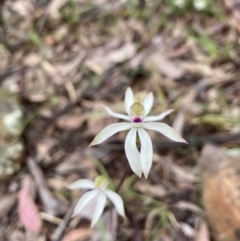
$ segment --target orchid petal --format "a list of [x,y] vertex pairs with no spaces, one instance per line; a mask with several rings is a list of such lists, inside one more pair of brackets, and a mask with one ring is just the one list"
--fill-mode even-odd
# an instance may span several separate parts
[[126,115],[114,112],[108,107],[104,105],[102,105],[108,113],[110,115],[116,118],[122,119],[126,120],[131,121],[130,117]]
[[147,178],[152,165],[152,161],[153,151],[152,143],[151,139],[148,134],[144,129],[140,129],[139,127],[138,132],[141,144],[140,158],[140,162],[142,170],[144,174],[145,178]]
[[129,87],[128,87],[125,93],[125,101],[124,99],[125,104],[125,108],[127,113],[130,114],[129,112],[130,108],[130,107],[134,102],[134,95],[132,89]]
[[140,154],[137,148],[136,143],[136,138],[137,130],[136,128],[132,128],[129,132],[126,137],[125,144],[125,152],[130,166],[133,172],[140,177],[141,177],[142,173],[142,170],[140,164]]
[[123,202],[122,198],[116,193],[110,190],[105,190],[105,193],[106,195],[114,205],[116,209],[119,214],[120,215],[124,217],[125,217],[125,214]]
[[159,115],[151,116],[147,116],[144,118],[144,122],[153,121],[159,121],[163,119],[168,115],[172,113],[174,110],[167,110],[165,111]]
[[143,128],[149,129],[150,130],[154,130],[159,132],[170,139],[177,142],[182,142],[186,143],[186,142],[173,128],[168,125],[164,123],[161,123],[150,122],[146,123],[143,123]]
[[174,111],[175,110],[172,109],[168,110],[164,112],[159,115],[155,116],[147,116],[144,118],[144,122],[155,121],[159,121],[163,119],[168,115]]
[[68,188],[73,190],[74,189],[94,189],[94,182],[91,181],[86,179],[83,179],[76,181],[72,183],[69,186],[68,184]]
[[127,130],[131,128],[131,123],[121,122],[122,123],[117,123],[111,124],[104,128],[94,139],[89,146],[97,145],[98,144],[104,141],[111,136],[120,131],[122,131]]
[[74,216],[78,214],[90,201],[98,195],[99,191],[100,190],[93,190],[91,191],[90,191],[84,194],[80,199],[77,204],[75,208],[72,216]]
[[151,91],[145,98],[143,102],[143,103],[145,110],[145,115],[147,115],[150,111],[152,108],[154,100],[153,94]]
[[96,201],[96,205],[95,207],[93,216],[91,224],[91,228],[95,225],[102,214],[104,210],[106,203],[106,194],[102,191],[101,191],[97,194],[99,195]]

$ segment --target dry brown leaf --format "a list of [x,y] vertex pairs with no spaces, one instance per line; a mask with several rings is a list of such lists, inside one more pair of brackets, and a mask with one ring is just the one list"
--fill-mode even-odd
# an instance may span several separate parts
[[66,189],[66,181],[61,178],[60,178],[57,176],[55,176],[55,177],[47,179],[47,183],[50,188],[56,191],[60,191],[64,189],[65,187]]
[[25,237],[24,232],[23,232],[19,230],[16,229],[14,230],[8,235],[8,239],[11,240],[16,241],[14,240],[19,240],[21,241],[25,239]]
[[15,204],[17,200],[17,196],[14,194],[9,194],[11,195],[6,195],[0,198],[0,218],[2,218],[6,215],[8,214],[8,213],[12,208],[14,204]]
[[111,68],[115,65],[123,62],[130,59],[135,55],[136,51],[136,47],[133,43],[129,42],[123,43],[122,45],[122,39],[120,38],[113,38],[115,39],[109,41],[105,46],[102,46],[92,51],[91,55],[89,57],[84,64],[88,68],[93,71],[97,74],[102,74],[107,70]]
[[48,77],[44,68],[44,62],[46,62],[47,61],[42,61],[41,65],[42,69],[37,66],[29,69],[24,77],[22,81],[24,86],[24,89],[23,94],[26,99],[32,102],[42,102],[48,99],[54,92],[54,88],[51,82],[48,81]]
[[33,67],[31,68],[35,67],[40,64],[41,60],[41,58],[40,54],[35,53],[31,53],[27,55],[23,61],[23,65],[27,67]]
[[57,64],[54,66],[57,70],[58,74],[59,74],[63,77],[73,73],[80,65],[84,58],[85,58],[86,54],[86,52],[85,51],[81,49],[76,55],[67,62],[65,62],[61,64]]
[[84,155],[80,149],[78,149],[70,155],[66,157],[66,158],[61,164],[57,166],[56,170],[58,174],[61,174],[74,172],[78,171],[79,172],[84,172],[85,177],[87,178],[87,177],[91,178],[92,177],[92,173],[95,172],[96,164],[95,166],[94,162]]
[[161,236],[156,238],[156,239],[153,240],[155,241],[173,241],[173,240],[169,235],[165,234],[161,235]]
[[82,117],[84,116],[80,113],[76,114],[67,114],[60,117],[58,119],[56,123],[59,128],[65,130],[73,130],[79,128],[83,122],[85,118]]
[[231,25],[235,26],[238,30],[239,32],[240,30],[240,15],[239,4],[240,4],[239,0],[233,0],[235,1],[229,0],[224,0],[223,2],[225,9],[226,7],[226,12],[228,13],[229,17],[229,19],[228,19]]
[[180,201],[176,203],[173,206],[182,210],[185,210],[193,212],[197,214],[201,214],[203,211],[202,209],[193,203],[192,203],[185,201]]
[[49,137],[45,137],[41,139],[37,142],[36,146],[37,152],[37,159],[40,160],[47,158],[47,159],[50,158],[49,151],[50,153],[50,150],[58,144],[58,141],[56,139]]
[[128,66],[129,69],[135,69],[139,67],[144,61],[146,59],[152,54],[156,51],[162,47],[163,47],[163,40],[162,36],[155,36],[152,40],[150,45],[139,52],[129,61]]
[[167,193],[166,189],[162,185],[158,184],[156,185],[152,185],[145,181],[146,180],[142,180],[138,182],[137,182],[136,186],[135,184],[136,189],[147,196],[155,197],[159,197],[160,198],[164,197]]
[[[191,88],[181,99],[179,105],[180,106],[179,111],[178,111],[172,126],[175,131],[181,135],[182,135],[186,122],[186,118],[189,112],[190,109],[191,111],[191,108],[199,89],[198,85],[199,85],[201,84],[196,84],[194,88],[191,86]],[[202,84],[200,85],[205,85],[204,86],[206,85]],[[201,83],[203,82],[202,80]]]
[[136,52],[136,47],[132,44],[134,43],[127,43],[118,49],[109,53],[108,56],[106,56],[109,63],[113,63],[115,64],[123,62],[133,57]]
[[190,183],[195,182],[193,183],[198,182],[199,178],[190,172],[179,166],[174,164],[173,166],[172,164],[171,170],[175,176],[176,180],[180,182],[192,182]]
[[166,58],[162,52],[160,51],[156,51],[147,58],[145,60],[145,66],[151,70],[157,69],[156,70],[160,73],[170,78],[177,79],[181,77],[185,72],[182,68],[172,61]]
[[158,155],[154,155],[153,158],[153,160],[159,163],[167,174],[168,175],[171,173],[173,176],[174,180],[176,180],[176,182],[183,183],[194,183],[199,181],[199,178],[195,175],[189,170],[184,169],[184,168],[179,166],[179,165],[174,164],[172,160],[168,158],[164,159],[159,157]]
[[35,233],[39,233],[41,231],[42,223],[38,209],[38,208],[33,199],[30,193],[31,191],[31,182],[32,182],[29,176],[27,176],[23,179],[22,183],[22,187],[18,195],[18,210],[19,220],[24,227],[28,230]]
[[29,17],[33,11],[34,9],[34,5],[32,1],[29,1],[20,0],[12,2],[11,7],[11,9],[15,11],[18,14],[23,17],[27,19],[29,19]]
[[81,241],[86,239],[90,237],[92,232],[92,230],[83,228],[79,228],[79,229],[72,230],[64,236],[63,240],[61,241]]
[[211,66],[204,64],[196,62],[189,62],[185,61],[183,62],[179,62],[179,66],[186,72],[193,74],[200,74],[206,77],[213,77],[220,78],[226,75],[227,75],[224,71],[223,69],[219,68],[212,68]]
[[56,19],[58,19],[60,16],[59,9],[65,5],[69,0],[52,0],[49,5],[47,11],[47,12],[51,18]]
[[32,232],[27,230],[25,234],[24,241],[47,241],[46,235],[41,235],[37,233],[32,233]]

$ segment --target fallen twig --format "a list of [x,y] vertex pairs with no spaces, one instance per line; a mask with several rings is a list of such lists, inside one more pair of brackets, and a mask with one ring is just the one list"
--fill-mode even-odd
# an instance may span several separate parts
[[53,235],[51,240],[54,241],[60,241],[63,234],[70,220],[73,213],[73,211],[75,207],[78,200],[78,198],[76,201],[72,203],[72,205],[68,210],[65,215],[64,218],[60,224],[55,231]]
[[57,199],[53,196],[49,190],[44,178],[42,171],[38,165],[33,159],[34,158],[29,157],[27,161],[27,163],[29,170],[33,177],[36,183],[37,189],[38,192],[45,209],[48,214],[55,215],[64,212],[62,206]]

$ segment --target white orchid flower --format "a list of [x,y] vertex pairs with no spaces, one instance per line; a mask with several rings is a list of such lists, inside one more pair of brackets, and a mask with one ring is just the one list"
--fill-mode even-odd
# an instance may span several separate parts
[[108,198],[112,202],[116,209],[119,215],[125,217],[125,213],[122,198],[116,193],[108,189],[107,190],[108,183],[109,184],[107,180],[104,176],[98,176],[93,183],[92,181],[86,179],[82,179],[74,182],[69,185],[68,188],[73,190],[74,189],[94,189],[84,194],[77,203],[72,216],[74,216],[81,212],[86,205],[90,203],[90,202],[94,200],[95,202],[95,206],[94,210],[91,224],[91,228],[95,225],[102,214],[104,210],[106,203],[106,199]]
[[[156,123],[152,121],[160,121],[174,110],[168,110],[156,116],[147,116],[151,109],[154,101],[152,92],[148,94],[142,102],[139,98],[135,98],[132,89],[128,87],[125,94],[125,108],[128,115],[126,115],[114,112],[107,106],[103,106],[106,110],[111,116],[129,121],[130,122],[124,122],[111,124],[104,128],[94,139],[90,145],[91,146],[101,143],[114,134],[120,131],[128,130],[130,129],[125,141],[125,152],[131,168],[134,173],[141,177],[142,173],[144,174],[145,178],[147,178],[152,165],[152,161],[153,151],[152,142],[148,134],[145,129],[157,131],[174,141],[179,142],[186,142],[175,130],[168,125],[164,123]],[[141,144],[140,153],[137,147],[136,143],[137,133]]]

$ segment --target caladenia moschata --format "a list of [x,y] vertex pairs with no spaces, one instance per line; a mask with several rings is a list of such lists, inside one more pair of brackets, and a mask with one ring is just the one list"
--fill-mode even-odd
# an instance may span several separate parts
[[[145,129],[149,130],[153,130],[159,132],[174,141],[187,143],[173,128],[166,124],[161,122],[154,122],[161,120],[172,112],[174,110],[168,110],[156,116],[147,116],[149,113],[153,105],[153,101],[154,101],[152,92],[147,95],[143,101],[137,97],[138,98],[134,98],[133,90],[129,87],[126,91],[125,96],[125,108],[127,115],[119,113],[113,112],[108,106],[102,106],[107,110],[108,114],[114,117],[128,121],[129,122],[122,122],[111,124],[106,127],[95,137],[90,146],[96,145],[101,143],[111,136],[120,131],[130,130],[127,135],[125,141],[125,152],[130,166],[133,172],[140,177],[144,174],[145,178],[147,178],[152,165],[153,148],[151,139]],[[138,138],[139,136],[140,146],[140,152],[136,143]]]
[[81,212],[83,208],[85,208],[87,204],[88,204],[93,201],[94,201],[94,209],[92,218],[91,227],[92,227],[96,224],[103,212],[106,205],[107,199],[107,198],[112,202],[120,216],[125,217],[123,202],[122,198],[116,193],[108,189],[107,190],[108,183],[109,184],[107,179],[103,176],[97,176],[94,182],[86,179],[81,179],[72,183],[67,187],[70,189],[92,189],[92,190],[85,193],[79,200],[74,210],[73,215],[74,216]]

